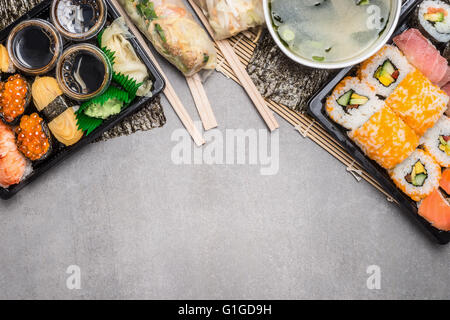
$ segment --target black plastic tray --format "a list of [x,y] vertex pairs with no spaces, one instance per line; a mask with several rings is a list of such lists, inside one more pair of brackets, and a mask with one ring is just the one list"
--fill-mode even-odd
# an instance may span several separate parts
[[[434,227],[426,220],[419,215],[416,203],[400,190],[395,185],[385,170],[375,162],[366,157],[359,147],[354,144],[352,140],[348,137],[346,130],[332,121],[327,115],[325,109],[325,100],[331,93],[335,87],[341,80],[355,71],[354,67],[349,67],[338,72],[336,76],[310,100],[308,107],[308,111],[346,150],[371,176],[377,180],[380,184],[399,204],[402,209],[413,217],[441,244],[446,244],[450,242],[450,232],[441,231]],[[399,26],[393,36],[397,35],[408,28],[407,20],[415,9],[423,0],[410,0],[404,2]]]
[[[44,160],[33,163],[33,172],[24,180],[19,184],[10,187],[6,189],[0,187],[0,198],[7,200],[12,197],[23,188],[53,167],[57,165],[67,158],[75,153],[83,147],[89,144],[98,138],[106,131],[110,129],[124,119],[124,118],[140,109],[143,105],[151,100],[160,93],[165,88],[165,83],[161,75],[137,41],[134,39],[129,39],[139,57],[147,67],[152,78],[153,83],[152,92],[152,97],[138,97],[133,104],[129,106],[119,114],[106,121],[98,128],[88,136],[84,136],[79,142],[72,146],[66,147],[53,138],[53,150],[49,157]],[[39,18],[49,21],[49,11],[52,0],[45,0],[13,23],[0,32],[0,43],[4,43],[12,29],[19,23],[28,19]],[[106,0],[108,11],[108,22],[112,21],[120,16],[113,6]],[[72,43],[65,40],[64,48],[72,44]],[[34,105],[29,107],[34,110]]]

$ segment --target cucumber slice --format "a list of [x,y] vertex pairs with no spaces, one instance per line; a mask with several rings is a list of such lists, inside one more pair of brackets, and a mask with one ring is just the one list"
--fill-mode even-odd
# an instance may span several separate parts
[[413,180],[413,185],[417,187],[420,187],[424,185],[426,178],[427,180],[427,175],[425,174],[417,174]]
[[338,104],[344,107],[348,106],[351,99],[351,97],[354,92],[353,90],[349,90],[340,97],[337,101]]
[[358,0],[357,5],[360,6],[364,5],[368,5],[370,4],[370,0]]
[[392,75],[396,70],[396,69],[390,60],[386,60],[383,65],[383,70],[389,74]]

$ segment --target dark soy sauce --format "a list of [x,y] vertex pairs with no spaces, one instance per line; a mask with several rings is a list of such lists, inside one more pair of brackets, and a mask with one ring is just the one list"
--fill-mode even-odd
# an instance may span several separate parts
[[64,64],[64,74],[67,85],[72,91],[78,94],[90,94],[96,92],[101,88],[105,78],[106,72],[104,63],[95,55],[87,51],[83,50],[76,52],[69,57]]
[[50,64],[54,56],[55,49],[54,46],[54,38],[45,30],[38,26],[28,26],[19,31],[14,38],[13,45],[13,51],[19,62],[24,67],[30,69],[38,69],[43,68]]

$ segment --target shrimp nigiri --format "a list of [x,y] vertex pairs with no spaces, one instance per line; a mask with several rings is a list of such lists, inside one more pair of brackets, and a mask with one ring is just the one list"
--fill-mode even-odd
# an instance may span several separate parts
[[28,165],[28,163],[24,156],[20,153],[15,143],[15,137],[13,132],[8,126],[4,124],[0,121],[0,187],[6,188],[12,185],[17,184],[22,180],[26,173]]

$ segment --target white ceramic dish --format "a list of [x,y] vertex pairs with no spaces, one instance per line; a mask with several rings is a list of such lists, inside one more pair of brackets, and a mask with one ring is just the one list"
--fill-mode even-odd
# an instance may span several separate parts
[[309,67],[323,69],[340,69],[355,65],[368,59],[381,49],[388,41],[391,37],[396,29],[400,18],[402,5],[401,0],[391,0],[391,9],[388,24],[376,42],[372,44],[369,48],[358,55],[338,62],[320,62],[304,58],[296,54],[284,45],[281,41],[278,34],[273,27],[271,13],[269,7],[270,0],[263,0],[264,11],[266,23],[270,33],[277,45],[289,58],[298,63]]

